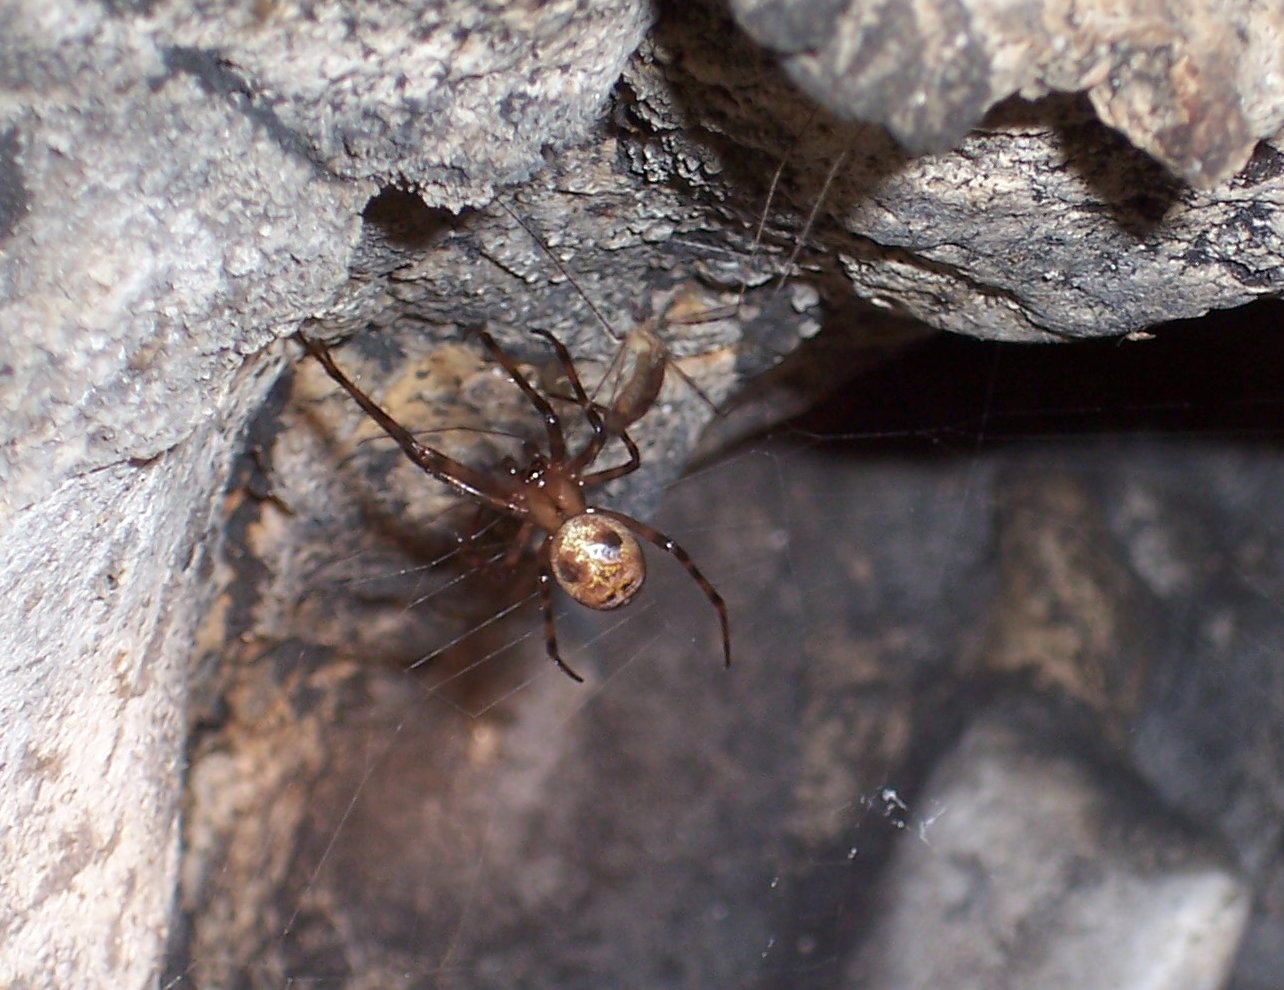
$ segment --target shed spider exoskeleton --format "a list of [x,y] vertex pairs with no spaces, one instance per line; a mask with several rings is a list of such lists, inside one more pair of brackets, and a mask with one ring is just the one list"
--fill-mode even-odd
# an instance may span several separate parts
[[[607,611],[625,605],[636,596],[645,579],[645,560],[634,533],[678,559],[718,612],[726,667],[731,661],[728,613],[723,598],[676,541],[626,514],[588,504],[584,492],[635,471],[641,464],[640,452],[626,429],[644,413],[656,396],[649,388],[605,407],[593,401],[584,390],[567,349],[550,332],[536,330],[552,347],[567,376],[575,403],[583,412],[592,434],[577,453],[568,450],[560,418],[550,404],[530,383],[488,333],[479,330],[476,335],[542,417],[548,445],[546,453],[529,444],[527,464],[493,477],[421,443],[342,372],[324,346],[299,333],[297,338],[324,369],[399,446],[412,463],[457,492],[493,510],[521,520],[516,546],[522,547],[536,528],[546,533],[538,548],[540,594],[548,655],[561,670],[577,682],[584,680],[562,660],[557,646],[551,586],[554,579],[573,599],[590,608]],[[619,438],[630,455],[626,463],[596,471],[588,471],[612,436]]]

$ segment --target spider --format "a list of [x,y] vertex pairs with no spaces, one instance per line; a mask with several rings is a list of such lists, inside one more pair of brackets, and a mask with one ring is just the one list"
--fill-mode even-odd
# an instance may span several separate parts
[[[722,596],[675,540],[627,514],[588,504],[585,492],[635,471],[642,464],[639,449],[626,430],[652,403],[659,388],[624,389],[624,398],[606,407],[588,397],[566,347],[548,331],[535,330],[553,349],[591,432],[581,449],[569,451],[560,417],[486,331],[478,330],[477,337],[542,417],[548,451],[527,444],[525,466],[508,463],[505,476],[492,476],[423,444],[353,382],[337,365],[326,347],[301,333],[295,334],[307,352],[401,448],[407,457],[426,473],[484,507],[521,520],[514,548],[523,548],[537,529],[545,534],[538,548],[538,581],[547,653],[560,670],[579,683],[584,679],[560,657],[553,614],[553,582],[583,606],[609,611],[627,604],[639,593],[645,579],[645,560],[635,534],[677,559],[718,613],[725,666],[730,667],[731,653],[728,612]],[[594,471],[590,469],[611,437],[618,437],[630,455],[626,463]],[[654,371],[645,361],[642,376]]]

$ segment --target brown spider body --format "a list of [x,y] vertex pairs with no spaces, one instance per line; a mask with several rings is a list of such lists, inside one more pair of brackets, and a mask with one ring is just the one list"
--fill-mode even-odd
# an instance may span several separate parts
[[548,533],[548,559],[553,577],[561,588],[579,603],[595,610],[610,610],[628,603],[640,591],[645,578],[645,559],[633,535],[619,522],[590,508],[585,497],[582,481],[553,466],[541,455],[535,455],[524,476],[522,495],[528,522]]
[[587,507],[582,485],[546,464],[542,464],[528,471],[523,493],[530,521],[536,526],[549,532],[555,532],[566,520],[583,514]]
[[[547,439],[547,454],[529,446],[525,468],[510,462],[506,475],[491,476],[421,443],[343,373],[325,347],[299,333],[299,341],[324,369],[399,446],[408,458],[427,473],[460,493],[498,512],[520,519],[519,549],[536,528],[546,533],[539,545],[539,583],[548,655],[562,671],[579,682],[583,679],[565,664],[558,651],[552,606],[553,581],[578,602],[597,611],[623,607],[636,596],[645,579],[645,560],[635,537],[639,535],[675,558],[689,573],[718,613],[726,666],[731,660],[728,614],[723,599],[682,548],[664,534],[625,514],[589,505],[584,491],[631,473],[641,465],[640,451],[626,429],[649,409],[658,394],[660,382],[655,361],[639,356],[630,380],[612,406],[599,405],[586,394],[566,348],[547,331],[533,331],[548,340],[568,377],[575,404],[581,409],[592,433],[579,451],[568,450],[560,419],[546,398],[532,386],[486,331],[478,331],[478,338],[541,415]],[[604,469],[589,471],[610,439],[619,439],[629,454],[628,462]]]
[[645,559],[635,538],[623,525],[610,516],[586,512],[566,520],[553,534],[549,546],[549,556],[552,572],[559,585],[578,602],[596,610],[610,610],[626,604],[640,591],[645,579]]

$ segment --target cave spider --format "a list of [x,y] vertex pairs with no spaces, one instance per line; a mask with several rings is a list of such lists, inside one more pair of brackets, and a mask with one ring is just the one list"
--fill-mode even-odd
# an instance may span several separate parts
[[[579,603],[595,610],[610,610],[628,604],[641,589],[645,576],[645,560],[634,533],[668,553],[684,567],[718,613],[726,667],[731,661],[728,612],[723,598],[681,547],[667,535],[623,513],[588,504],[584,492],[631,473],[642,464],[639,450],[626,428],[643,415],[654,401],[658,388],[627,389],[608,407],[589,398],[565,346],[548,331],[535,330],[552,348],[567,377],[575,404],[581,409],[591,432],[581,449],[573,453],[567,446],[561,420],[547,399],[537,391],[487,332],[477,331],[480,341],[540,414],[546,435],[547,452],[528,444],[526,465],[510,465],[504,475],[484,473],[421,443],[356,384],[337,365],[326,347],[299,332],[296,337],[321,366],[398,445],[410,460],[429,475],[483,506],[521,521],[515,547],[524,547],[535,529],[546,533],[538,547],[539,588],[548,656],[564,673],[579,683],[584,679],[563,661],[558,650],[553,610],[553,581]],[[619,437],[630,457],[624,464],[594,471],[590,469],[611,437]],[[654,370],[643,361],[643,378]]]

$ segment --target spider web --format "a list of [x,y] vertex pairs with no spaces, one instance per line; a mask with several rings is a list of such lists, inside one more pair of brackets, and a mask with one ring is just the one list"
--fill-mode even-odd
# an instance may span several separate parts
[[[374,541],[342,512],[330,559],[300,570],[324,589],[290,588],[305,622],[248,651],[223,754],[195,753],[193,806],[207,813],[239,778],[250,802],[223,812],[220,848],[197,861],[203,882],[167,985],[370,987],[892,987],[959,961],[909,891],[926,889],[912,855],[940,864],[960,820],[993,849],[1019,813],[992,807],[969,819],[963,798],[932,775],[984,712],[1036,699],[1041,714],[1009,719],[1051,748],[1086,723],[1101,728],[1107,756],[1125,754],[1134,778],[1103,771],[1117,802],[1106,820],[1124,827],[1147,794],[1195,836],[1184,847],[1164,828],[1136,825],[1135,843],[1266,876],[1261,889],[1280,895],[1284,675],[1277,664],[1284,606],[1279,307],[1263,306],[1232,316],[1233,336],[1208,323],[1163,329],[1150,343],[1107,342],[1048,351],[938,339],[852,384],[830,404],[667,485],[655,524],[679,540],[730,603],[735,665],[723,672],[714,611],[678,564],[654,552],[644,595],[622,612],[593,615],[560,599],[556,615],[565,658],[590,681],[576,686],[546,661],[530,575],[496,581],[506,544],[497,531],[461,551],[450,539],[407,555],[396,534]],[[1259,990],[1279,971],[1278,900],[1258,898],[1230,986]],[[980,940],[995,921],[957,892],[958,931]],[[910,947],[922,939],[910,966],[870,942]],[[221,957],[203,927],[225,939]]]

